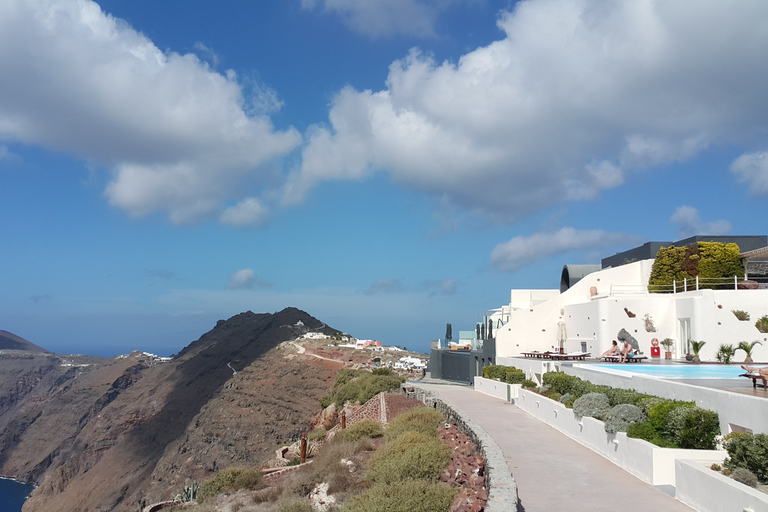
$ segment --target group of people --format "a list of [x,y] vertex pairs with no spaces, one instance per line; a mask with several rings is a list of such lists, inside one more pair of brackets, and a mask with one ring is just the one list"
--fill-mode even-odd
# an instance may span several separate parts
[[623,363],[634,356],[633,347],[625,339],[621,347],[619,346],[616,340],[612,340],[612,346],[600,356],[595,359],[603,359],[607,357],[619,357],[621,362]]
[[748,372],[747,376],[759,378],[762,380],[763,387],[766,387],[768,380],[768,367],[762,367],[760,368],[743,365],[740,367]]

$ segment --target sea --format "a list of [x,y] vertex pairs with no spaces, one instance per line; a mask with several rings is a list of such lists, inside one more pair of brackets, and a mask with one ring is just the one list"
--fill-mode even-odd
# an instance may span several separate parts
[[17,482],[9,479],[0,478],[0,512],[20,512],[24,502],[34,488],[34,486]]

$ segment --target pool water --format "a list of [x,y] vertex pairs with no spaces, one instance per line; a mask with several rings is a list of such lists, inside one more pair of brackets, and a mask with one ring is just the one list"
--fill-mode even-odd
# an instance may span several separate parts
[[740,374],[746,373],[739,365],[695,364],[671,364],[657,365],[635,364],[593,364],[580,366],[608,371],[613,371],[617,370],[630,373],[635,373],[662,378],[673,379],[738,379]]

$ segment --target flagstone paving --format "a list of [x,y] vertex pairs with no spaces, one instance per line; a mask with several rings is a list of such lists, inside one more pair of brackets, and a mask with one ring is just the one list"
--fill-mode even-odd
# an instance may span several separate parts
[[688,512],[692,509],[651,485],[645,483],[606,459],[524,412],[513,404],[475,391],[469,386],[438,381],[411,383],[432,393],[470,418],[490,435],[501,449],[517,485],[520,502],[525,512],[545,512],[563,510],[571,512],[598,512],[603,511],[640,512],[654,511]]

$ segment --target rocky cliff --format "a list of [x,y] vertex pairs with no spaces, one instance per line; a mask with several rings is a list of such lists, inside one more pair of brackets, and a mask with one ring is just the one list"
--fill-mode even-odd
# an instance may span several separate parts
[[301,310],[290,308],[274,314],[243,313],[222,321],[168,362],[140,352],[108,359],[91,358],[18,350],[0,352],[0,474],[40,484],[24,505],[24,511],[135,511],[141,502],[152,503],[172,496],[191,480],[203,481],[219,468],[257,464],[269,458],[279,444],[293,440],[306,430],[322,396],[328,393],[340,364],[297,352],[296,346],[287,342],[306,332],[338,333]]

